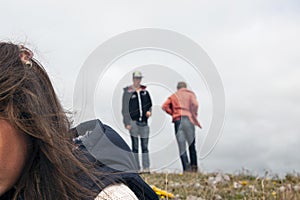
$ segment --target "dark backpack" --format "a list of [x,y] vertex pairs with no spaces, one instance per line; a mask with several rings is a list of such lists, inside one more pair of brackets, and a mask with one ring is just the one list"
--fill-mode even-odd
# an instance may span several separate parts
[[[96,163],[95,167],[99,172],[103,172],[103,176],[99,177],[104,187],[114,183],[122,183],[128,186],[140,200],[158,200],[158,197],[148,184],[139,176],[135,159],[131,150],[129,147],[119,134],[110,127],[106,125],[102,124],[100,120],[96,119],[79,124],[76,128],[75,135],[79,136],[74,139],[74,141],[79,147],[84,156],[91,162]],[[89,185],[90,189],[95,190],[99,193],[102,189],[93,184]],[[81,181],[85,177],[80,177]]]

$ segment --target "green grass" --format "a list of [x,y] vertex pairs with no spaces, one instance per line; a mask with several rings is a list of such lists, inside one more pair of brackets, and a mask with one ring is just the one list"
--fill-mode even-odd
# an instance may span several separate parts
[[[141,174],[142,178],[150,185],[153,185],[159,188],[175,195],[175,199],[198,199],[212,200],[216,199],[241,200],[289,200],[291,199],[296,200],[300,200],[300,176],[288,174],[286,177],[281,179],[277,177],[269,178],[265,177],[257,177],[250,175],[243,175],[245,174],[236,175],[216,173],[205,174],[197,173],[171,174],[159,173],[153,173],[149,174]],[[166,199],[166,197],[161,197]]]

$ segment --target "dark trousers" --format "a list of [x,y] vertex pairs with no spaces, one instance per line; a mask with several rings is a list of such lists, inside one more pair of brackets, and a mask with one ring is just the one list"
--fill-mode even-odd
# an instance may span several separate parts
[[138,169],[140,169],[139,154],[139,137],[141,142],[142,158],[142,165],[143,169],[148,169],[150,165],[149,156],[148,144],[149,138],[149,126],[146,124],[141,126],[136,124],[136,121],[132,121],[131,124],[131,128],[130,132],[132,145],[132,150],[133,152],[137,163]]
[[[195,144],[195,127],[190,121],[188,117],[184,116],[181,119],[174,122],[175,131],[177,142],[178,144],[180,157],[182,165],[184,171],[197,171],[197,154]],[[186,151],[186,144],[187,142],[189,148],[189,152],[190,162],[189,161]]]

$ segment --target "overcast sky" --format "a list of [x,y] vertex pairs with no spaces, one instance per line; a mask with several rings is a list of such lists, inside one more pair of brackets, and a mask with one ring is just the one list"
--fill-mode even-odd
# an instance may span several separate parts
[[[226,116],[222,135],[213,151],[204,159],[199,160],[202,170],[207,171],[221,170],[227,172],[236,172],[244,167],[255,173],[267,170],[277,173],[300,171],[300,158],[298,154],[300,147],[299,123],[300,111],[300,55],[300,2],[296,0],[221,0],[205,1],[193,0],[181,1],[177,0],[151,1],[138,0],[134,1],[60,1],[56,0],[38,1],[29,0],[25,1],[10,0],[1,3],[0,24],[1,24],[0,39],[18,42],[23,42],[33,49],[37,58],[43,63],[51,78],[64,107],[73,112],[73,93],[77,76],[88,56],[100,45],[112,37],[128,31],[143,28],[155,28],[171,30],[186,36],[201,46],[214,63],[222,79],[226,98]],[[177,154],[177,148],[174,138],[173,128],[169,118],[160,109],[160,105],[175,87],[161,92],[159,87],[151,82],[153,74],[148,74],[143,81],[149,84],[148,88],[153,94],[155,112],[151,123],[152,137],[150,141],[151,163],[152,169],[166,169],[177,170],[181,169]],[[129,144],[130,142],[128,135],[122,126],[118,112],[122,89],[126,84],[130,84],[130,71],[123,70],[123,80],[114,80],[112,75],[114,96],[104,96],[102,88],[110,87],[102,84],[100,79],[95,96],[96,111],[98,117],[116,129]],[[114,63],[114,67],[121,70],[125,66],[136,66],[147,72],[144,66],[152,62],[166,66],[175,65],[179,71],[184,65],[161,52],[150,52],[144,51],[123,58]],[[199,79],[199,88],[193,87],[200,103],[199,120],[203,122],[205,127],[203,130],[197,129],[197,149],[206,136],[211,117],[212,107],[204,81]],[[106,111],[102,102],[112,100],[115,110]],[[163,121],[163,130],[153,125]],[[162,58],[168,57],[167,62]]]

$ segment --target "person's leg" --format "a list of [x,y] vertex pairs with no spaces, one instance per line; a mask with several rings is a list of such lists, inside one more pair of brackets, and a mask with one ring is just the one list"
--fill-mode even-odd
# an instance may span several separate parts
[[186,125],[185,123],[186,133],[186,137],[189,147],[189,152],[191,164],[191,170],[196,172],[198,170],[197,163],[197,153],[195,143],[195,126],[188,120],[190,119],[186,119]]
[[134,120],[133,122],[132,120],[131,124],[131,128],[130,132],[132,145],[132,151],[134,155],[138,168],[138,170],[140,169],[139,156],[138,150],[139,146],[138,132],[138,128]]
[[189,147],[189,152],[191,164],[191,169],[193,172],[197,172],[198,170],[197,159],[197,155],[195,143],[195,138],[194,140]]
[[178,145],[180,158],[181,160],[182,166],[184,171],[187,171],[189,168],[189,163],[188,158],[186,152],[186,143],[184,135],[183,128],[181,122],[181,120],[178,120],[174,122],[175,129],[175,133]]
[[149,137],[149,126],[147,125],[145,126],[139,127],[140,131],[141,142],[142,154],[142,162],[143,168],[144,170],[148,170],[150,166],[149,155],[148,145]]
[[132,146],[132,151],[134,155],[138,168],[139,171],[140,168],[139,159],[139,155],[138,150],[139,142],[137,137],[131,136]]

